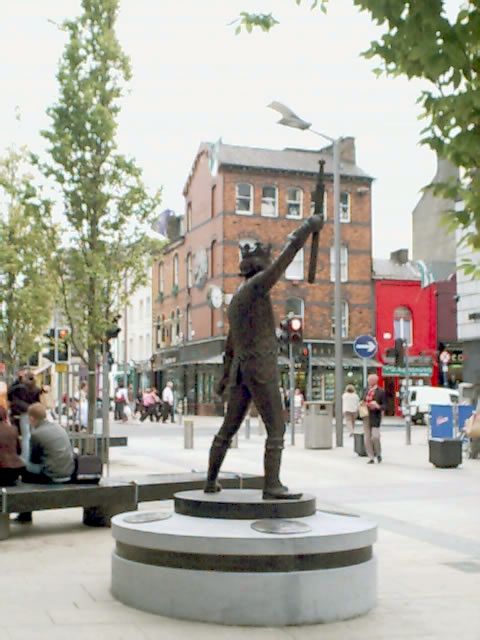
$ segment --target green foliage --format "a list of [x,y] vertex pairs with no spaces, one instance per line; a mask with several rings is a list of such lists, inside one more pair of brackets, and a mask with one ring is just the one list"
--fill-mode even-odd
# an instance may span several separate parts
[[[425,81],[425,87],[418,99],[426,124],[421,142],[450,161],[462,170],[462,181],[435,186],[436,193],[455,200],[464,200],[464,212],[450,211],[446,213],[453,226],[461,229],[463,240],[475,251],[480,250],[480,177],[478,155],[480,147],[480,3],[476,0],[465,0],[453,19],[447,16],[443,0],[353,0],[354,5],[370,14],[373,21],[383,29],[382,37],[370,44],[370,48],[363,55],[380,60],[380,66],[373,71],[377,74],[400,75]],[[274,17],[261,14],[241,14],[240,26],[260,27],[267,31],[277,23]],[[317,4],[324,12],[328,3],[324,0]],[[469,271],[478,275],[480,267]],[[301,0],[295,0],[296,4],[302,4]]]
[[58,69],[59,99],[47,111],[51,121],[51,128],[41,133],[48,140],[50,160],[42,166],[45,175],[53,179],[62,196],[65,221],[62,237],[62,246],[57,253],[56,267],[64,315],[70,326],[72,344],[92,369],[95,351],[104,340],[105,332],[125,300],[145,280],[147,263],[154,247],[147,234],[160,201],[160,194],[149,195],[142,181],[141,172],[133,160],[118,152],[116,139],[118,114],[125,84],[131,77],[130,64],[117,39],[114,28],[118,9],[118,0],[82,0],[82,13],[78,18],[64,22],[63,27],[69,37]]
[[36,341],[50,322],[55,291],[52,270],[51,240],[55,243],[56,230],[50,221],[51,204],[34,185],[32,177],[28,172],[29,155],[25,149],[17,150],[11,149],[0,161],[0,354],[6,365],[8,377],[12,376],[15,367],[26,363],[29,356],[39,349]]
[[[426,123],[421,141],[440,155],[448,159],[462,170],[462,181],[444,183],[435,187],[435,193],[454,200],[463,200],[464,209],[459,212],[454,210],[446,212],[452,228],[459,228],[464,242],[474,251],[480,251],[480,175],[478,171],[478,150],[480,146],[480,7],[478,2],[467,1],[452,20],[448,18],[442,0],[430,0],[426,2],[406,2],[398,0],[354,0],[354,4],[369,12],[374,20],[386,29],[382,38],[372,44],[364,55],[381,59],[383,73],[424,80],[426,87],[418,98]],[[467,273],[479,276],[479,268],[471,263]]]

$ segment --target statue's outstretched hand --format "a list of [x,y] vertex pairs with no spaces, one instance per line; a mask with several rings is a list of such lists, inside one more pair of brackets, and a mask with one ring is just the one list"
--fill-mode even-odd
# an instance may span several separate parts
[[322,229],[324,222],[323,217],[319,215],[313,215],[308,218],[312,234],[313,233],[318,232]]

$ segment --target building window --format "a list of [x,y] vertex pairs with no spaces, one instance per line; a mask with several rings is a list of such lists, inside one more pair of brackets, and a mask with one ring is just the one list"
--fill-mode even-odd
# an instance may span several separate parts
[[147,333],[146,336],[145,340],[146,356],[147,358],[151,353],[151,347],[152,349],[151,341],[151,337],[149,333]]
[[263,186],[262,188],[261,211],[261,215],[265,216],[274,217],[278,215],[277,198],[277,189],[274,185]]
[[406,341],[408,346],[413,345],[413,325],[411,312],[407,307],[401,306],[403,307],[397,307],[394,312],[394,339],[401,339]]
[[179,259],[178,254],[175,254],[173,260],[173,286],[174,286],[178,287],[179,283]]
[[210,253],[210,274],[212,278],[215,276],[215,272],[216,250],[216,244],[217,246],[216,240],[213,240],[211,244]]
[[216,185],[213,185],[211,189],[211,215],[212,219],[215,215],[216,207],[216,201],[215,203],[216,197]]
[[193,284],[193,273],[192,258],[192,254],[188,252],[186,261],[187,281],[187,288],[192,288]]
[[287,189],[287,217],[292,218],[302,218],[303,214],[303,193],[302,189],[293,187]]
[[180,328],[180,321],[181,317],[180,310],[177,306],[176,313],[176,335],[179,340],[180,338],[181,333]]
[[166,342],[167,334],[165,319],[165,315],[163,314],[162,313],[161,320],[161,343],[162,345]]
[[159,275],[158,279],[159,287],[159,293],[163,294],[164,292],[164,265],[162,261],[159,265]]
[[298,316],[304,317],[304,299],[297,297],[287,298],[286,302],[285,311],[286,315],[292,314]]
[[[348,250],[346,246],[342,244],[340,254],[341,283],[348,281]],[[335,254],[334,247],[330,247],[330,278],[331,282],[335,282]]]
[[144,317],[144,304],[143,300],[140,300],[139,305],[139,320],[142,321],[143,321]]
[[[324,191],[323,204],[323,218],[325,222],[327,219],[327,213],[328,195],[326,190]],[[312,197],[310,205],[310,214],[314,216],[315,208],[315,203]]]
[[252,185],[245,183],[238,183],[236,186],[236,213],[241,214],[253,214],[253,189]]
[[147,296],[146,301],[146,313],[147,317],[150,316],[151,312],[151,300],[150,296]]
[[294,259],[288,267],[285,272],[285,278],[289,280],[304,280],[304,251],[302,247],[297,253]]
[[192,317],[191,305],[187,305],[186,310],[186,340],[189,340],[188,341],[192,339]]
[[187,232],[191,231],[192,227],[192,204],[188,202],[187,206],[186,221],[186,228]]
[[160,316],[157,316],[156,327],[155,325],[156,330],[155,335],[156,344],[156,348],[159,348],[161,345],[161,331],[162,327],[161,323]]
[[[342,323],[341,330],[342,328],[341,335],[342,338],[347,338],[349,330],[349,309],[348,302],[342,300],[341,305]],[[335,334],[335,315],[334,304],[332,307],[331,332],[332,338]]]
[[142,360],[144,357],[144,339],[143,335],[140,335],[139,338],[139,348],[138,359]]
[[340,222],[346,223],[350,222],[351,216],[351,196],[349,192],[341,192],[340,197]]

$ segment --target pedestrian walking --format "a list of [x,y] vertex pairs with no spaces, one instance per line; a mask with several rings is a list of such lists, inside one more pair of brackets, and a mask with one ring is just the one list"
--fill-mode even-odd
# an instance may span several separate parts
[[130,411],[130,415],[133,416],[135,415],[136,406],[136,402],[134,390],[132,384],[129,384],[127,390],[128,404]]
[[386,399],[385,392],[382,388],[378,386],[378,376],[375,374],[370,374],[367,380],[368,386],[363,395],[363,404],[368,410],[368,416],[363,419],[364,426],[365,446],[369,459],[368,464],[374,464],[375,456],[378,463],[382,462],[380,434],[380,428],[383,413],[385,409]]
[[358,415],[360,403],[360,399],[355,390],[355,388],[352,384],[348,384],[342,397],[343,414],[346,425],[350,432],[349,437],[354,437],[355,421]]
[[168,381],[165,386],[162,393],[162,403],[163,401],[162,410],[162,414],[163,422],[165,423],[169,415],[171,416],[171,422],[174,423],[174,404],[173,385],[173,381]]
[[127,390],[123,382],[121,382],[116,389],[114,398],[115,402],[114,418],[117,420],[127,421],[127,417],[125,413],[125,408],[128,403],[128,397]]
[[304,397],[300,389],[296,387],[294,394],[294,419],[296,424],[299,424],[301,421],[304,402]]

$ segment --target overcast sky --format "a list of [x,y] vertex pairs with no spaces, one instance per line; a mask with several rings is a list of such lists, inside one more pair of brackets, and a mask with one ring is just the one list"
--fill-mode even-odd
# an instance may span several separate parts
[[[309,2],[299,8],[293,0],[122,0],[117,30],[122,46],[131,59],[133,71],[130,93],[123,102],[119,133],[120,151],[134,156],[144,171],[145,182],[153,189],[163,185],[163,206],[183,212],[182,190],[200,141],[222,138],[225,143],[276,148],[288,146],[317,148],[320,140],[312,134],[275,125],[277,115],[265,106],[273,100],[282,101],[320,130],[333,137],[351,135],[356,138],[358,165],[374,177],[374,256],[384,257],[397,248],[411,246],[411,212],[419,197],[419,190],[432,179],[436,163],[432,152],[418,145],[422,123],[418,119],[419,109],[415,102],[422,85],[402,79],[377,79],[371,70],[377,65],[359,56],[377,33],[366,14],[360,14],[351,0],[331,0],[328,15],[308,10]],[[57,98],[55,73],[66,37],[48,20],[59,21],[78,14],[81,0],[1,0],[0,49],[1,61],[0,150],[13,143],[26,144],[36,152],[45,146],[38,130],[49,125],[44,109]],[[273,12],[281,22],[272,32],[234,35],[234,27],[227,25],[243,10]],[[14,118],[17,105],[21,113],[20,123]]]

